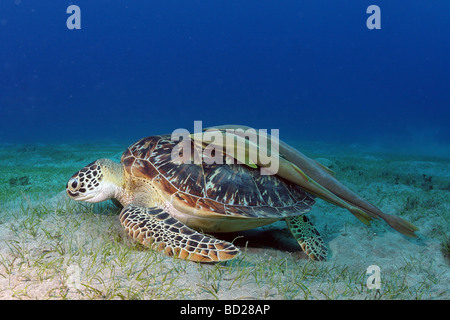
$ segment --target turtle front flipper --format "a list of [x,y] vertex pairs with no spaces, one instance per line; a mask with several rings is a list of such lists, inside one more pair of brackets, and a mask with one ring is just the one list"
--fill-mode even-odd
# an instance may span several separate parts
[[327,259],[327,249],[322,238],[317,230],[310,220],[304,215],[289,217],[285,219],[289,229],[294,237],[300,245],[303,251],[313,260],[321,261]]
[[129,235],[144,246],[162,251],[169,256],[199,262],[213,262],[224,261],[232,259],[238,255],[239,251],[233,244],[207,236],[191,229],[179,221],[163,210],[155,207],[149,208],[132,205],[127,205],[121,212],[119,217],[121,224]]

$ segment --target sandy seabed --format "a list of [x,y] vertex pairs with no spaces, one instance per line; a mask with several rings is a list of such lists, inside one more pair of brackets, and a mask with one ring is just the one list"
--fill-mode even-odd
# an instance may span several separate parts
[[[74,172],[95,159],[105,157],[118,159],[126,146],[100,143],[83,145],[0,145],[0,275],[0,299],[289,299],[449,299],[450,277],[449,258],[450,176],[450,158],[404,155],[364,149],[359,146],[333,146],[322,143],[299,143],[294,145],[306,154],[334,170],[339,180],[387,213],[396,214],[420,227],[418,239],[410,239],[393,230],[382,221],[374,221],[371,227],[365,226],[345,210],[319,200],[309,214],[330,249],[329,259],[324,262],[310,262],[281,221],[268,226],[244,232],[215,235],[237,245],[243,251],[237,258],[226,263],[212,264],[200,264],[173,259],[135,244],[124,235],[118,222],[118,209],[111,203],[90,205],[70,201],[64,193],[65,183]],[[369,289],[367,268],[374,265],[379,267],[380,289]]]

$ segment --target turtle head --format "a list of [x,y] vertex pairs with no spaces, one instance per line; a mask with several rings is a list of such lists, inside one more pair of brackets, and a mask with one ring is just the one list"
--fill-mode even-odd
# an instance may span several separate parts
[[92,202],[92,203],[104,201],[113,198],[118,198],[121,190],[122,190],[123,172],[122,165],[108,159],[99,159],[89,164],[74,174],[67,183],[66,187],[66,191],[69,197],[75,200],[80,201]]

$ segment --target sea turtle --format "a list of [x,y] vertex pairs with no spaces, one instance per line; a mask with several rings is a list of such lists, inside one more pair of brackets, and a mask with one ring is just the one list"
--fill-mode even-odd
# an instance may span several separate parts
[[[313,260],[324,260],[327,256],[327,249],[319,233],[305,214],[310,210],[315,201],[316,196],[327,199],[312,187],[310,192],[293,178],[289,170],[283,175],[262,175],[258,169],[242,164],[177,163],[171,158],[172,151],[179,141],[172,141],[171,135],[159,135],[144,138],[134,143],[123,153],[120,164],[108,159],[99,159],[87,165],[72,176],[67,183],[66,191],[70,198],[81,201],[98,202],[115,198],[123,207],[119,217],[121,225],[132,238],[145,246],[161,251],[170,256],[200,262],[212,262],[229,260],[239,255],[239,249],[231,243],[217,239],[204,233],[232,232],[251,229],[281,220],[285,220],[290,231],[305,253]],[[296,167],[307,179],[311,178],[298,168],[300,157],[289,153],[288,145],[283,144],[280,149],[281,156],[287,163],[281,164],[282,169]],[[366,214],[367,210],[348,209],[364,222],[375,215]],[[191,145],[194,150],[194,140]]]

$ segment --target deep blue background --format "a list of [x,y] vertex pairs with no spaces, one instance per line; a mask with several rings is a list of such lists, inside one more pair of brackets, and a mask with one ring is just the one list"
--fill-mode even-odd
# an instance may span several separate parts
[[[450,0],[333,1],[203,0],[126,1],[98,0],[55,1],[51,0],[0,0],[0,142],[79,142],[95,140],[132,141],[151,134],[170,132],[179,126],[193,131],[193,120],[203,120],[205,126],[227,123],[247,124],[259,128],[280,128],[281,139],[291,139],[354,143],[419,144],[448,145],[450,141]],[[81,7],[82,30],[68,30],[66,9],[71,3]],[[381,30],[368,30],[366,9],[371,3],[381,7]]]

